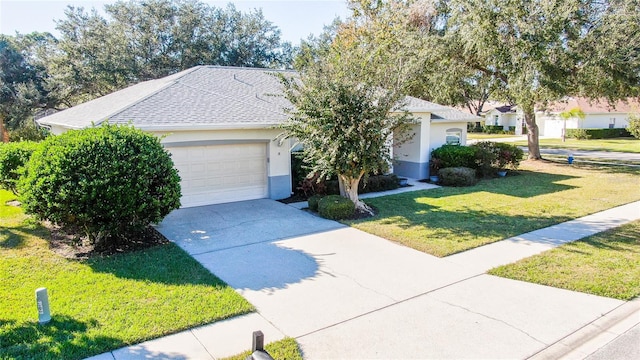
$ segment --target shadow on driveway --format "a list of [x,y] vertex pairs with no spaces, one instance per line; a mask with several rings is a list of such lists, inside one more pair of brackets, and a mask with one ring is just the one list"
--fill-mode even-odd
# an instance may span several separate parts
[[164,236],[175,243],[201,263],[209,270],[236,289],[265,290],[281,289],[291,284],[316,276],[319,266],[314,256],[297,249],[289,248],[276,242],[284,239],[329,231],[346,227],[339,223],[320,218],[311,214],[272,200],[262,199],[257,200],[180,209],[169,214],[157,228]]

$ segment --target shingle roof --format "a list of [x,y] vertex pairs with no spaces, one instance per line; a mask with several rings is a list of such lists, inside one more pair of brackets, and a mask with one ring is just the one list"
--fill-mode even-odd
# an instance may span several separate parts
[[[131,124],[142,129],[213,128],[255,128],[266,127],[281,124],[287,117],[283,109],[292,105],[283,97],[278,95],[282,93],[281,85],[274,73],[281,73],[295,75],[293,71],[232,67],[208,66],[198,66],[164,78],[143,82],[40,119],[39,124],[77,129],[99,124],[107,121],[112,124]],[[408,96],[408,110],[412,112],[429,112],[435,121],[475,121],[477,117],[452,108]]]
[[291,105],[282,97],[272,95],[281,93],[280,81],[272,73],[279,72],[292,74],[294,72],[263,69],[209,66],[198,66],[164,78],[143,82],[40,119],[39,123],[45,125],[57,125],[69,128],[82,128],[107,121],[112,124],[131,124],[140,128],[198,126],[224,127],[233,126],[262,127],[280,124],[286,117],[282,109]]
[[472,121],[477,121],[481,118],[467,112],[461,111],[452,107],[442,105],[413,97],[407,97],[406,101],[407,103],[407,110],[414,113],[425,112],[432,113],[432,120],[439,121],[463,121],[467,122]]
[[609,103],[606,99],[590,99],[582,97],[568,97],[560,101],[552,103],[547,107],[547,111],[552,112],[562,112],[576,108],[580,108],[585,114],[596,113],[627,113],[640,111],[640,100],[635,98],[628,98],[624,100],[619,100],[613,103]]

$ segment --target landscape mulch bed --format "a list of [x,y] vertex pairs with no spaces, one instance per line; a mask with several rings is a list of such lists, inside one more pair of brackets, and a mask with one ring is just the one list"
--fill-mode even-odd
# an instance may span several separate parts
[[43,222],[42,225],[46,227],[51,233],[50,248],[56,253],[68,259],[86,259],[97,256],[106,256],[120,253],[131,252],[169,243],[167,239],[153,227],[149,226],[140,234],[134,237],[127,239],[122,239],[116,244],[112,246],[99,248],[89,242],[86,236],[81,234],[78,229],[66,228],[61,227],[48,222]]

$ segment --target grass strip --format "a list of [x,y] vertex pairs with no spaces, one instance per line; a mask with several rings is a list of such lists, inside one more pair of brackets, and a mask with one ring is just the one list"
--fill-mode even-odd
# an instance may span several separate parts
[[[298,345],[296,341],[292,338],[286,338],[284,339],[264,345],[265,350],[275,359],[282,360],[302,360],[303,358]],[[245,360],[251,353],[250,349],[240,354],[222,359],[223,360]]]
[[640,295],[640,221],[636,221],[629,224],[567,244],[545,252],[519,261],[515,263],[491,269],[488,273],[493,275],[597,295],[624,300],[629,300]]
[[[615,138],[611,139],[590,139],[586,140],[568,139],[564,142],[560,139],[540,139],[539,142],[541,148],[565,149],[576,150],[598,151],[613,152],[640,153],[640,140],[633,138]],[[527,140],[515,142],[512,144],[519,146],[527,146]]]

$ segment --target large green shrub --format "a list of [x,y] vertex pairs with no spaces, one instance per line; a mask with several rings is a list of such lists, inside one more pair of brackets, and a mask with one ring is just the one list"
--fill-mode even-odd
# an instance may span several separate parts
[[505,133],[503,125],[484,125],[482,128],[482,129],[484,133],[493,134],[501,134]]
[[399,178],[394,174],[389,174],[387,175],[372,175],[365,178],[360,182],[358,192],[361,194],[366,193],[383,191],[392,190],[396,189],[400,187],[399,182],[400,184]]
[[602,139],[624,137],[630,137],[631,135],[628,129],[622,128],[615,128],[611,129],[607,128],[599,129],[567,129],[566,135],[568,138],[585,139]]
[[444,145],[431,151],[431,159],[433,164],[437,164],[437,168],[432,169],[437,171],[438,169],[452,167],[464,167],[475,168],[475,151],[472,147],[455,145]]
[[[314,195],[340,194],[338,179],[334,177],[328,180],[319,178],[319,174],[315,174],[310,177],[305,179],[296,187],[296,191],[299,195],[307,197]],[[390,174],[386,175],[371,175],[362,179],[359,184],[358,190],[359,194],[397,189],[400,182],[398,177],[394,174]]]
[[444,168],[439,171],[439,176],[440,184],[447,186],[471,186],[477,184],[476,171],[470,168],[464,167],[453,167],[451,168]]
[[629,123],[627,127],[627,131],[633,136],[638,139],[640,139],[640,115],[636,114],[632,114],[629,118]]
[[471,146],[475,151],[475,167],[481,176],[487,177],[489,176],[493,176],[497,170],[501,170],[509,168],[516,169],[524,155],[523,151],[519,148],[517,146],[505,143],[499,143],[487,141],[482,141]]
[[336,220],[345,219],[349,218],[353,216],[355,212],[355,207],[354,203],[350,200],[344,197],[337,195],[328,195],[320,200],[318,204],[318,213],[323,217],[329,219]]
[[566,132],[566,136],[567,138],[571,138],[579,140],[586,140],[591,138],[591,137],[590,133],[589,135],[586,129],[567,129]]
[[37,148],[38,144],[30,141],[21,141],[23,142],[4,143],[0,143],[0,187],[17,194],[17,185],[21,171],[24,166],[29,160],[32,154]]
[[317,195],[312,195],[312,196],[308,198],[308,206],[310,210],[314,211],[318,211],[318,206],[319,202],[323,197],[323,195],[321,195],[315,194]]
[[131,127],[106,125],[82,130],[72,131],[46,139],[36,151],[27,165],[25,175],[18,185],[26,211],[57,224],[72,227],[84,232],[96,246],[112,247],[139,234],[150,224],[160,222],[170,211],[179,207],[181,194],[179,177],[168,152],[163,148],[158,138]]

